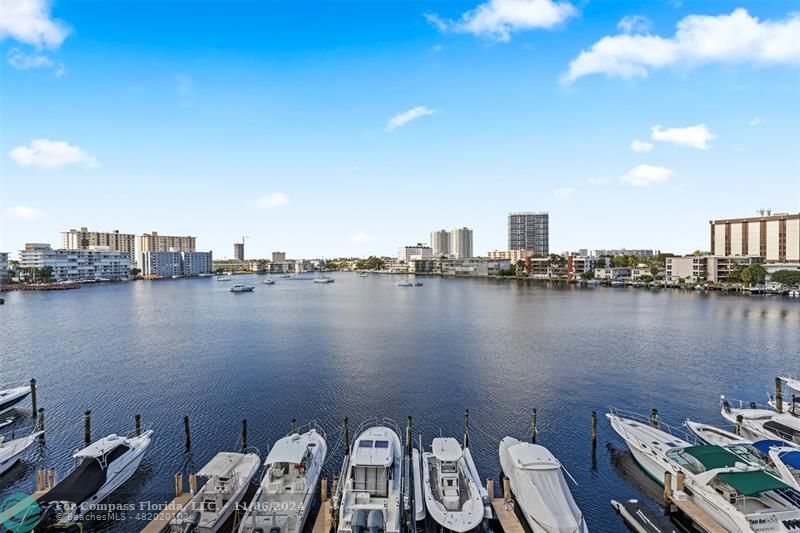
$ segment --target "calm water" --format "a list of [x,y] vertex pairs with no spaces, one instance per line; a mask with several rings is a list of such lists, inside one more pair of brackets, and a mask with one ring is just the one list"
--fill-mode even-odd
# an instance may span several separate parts
[[[230,294],[230,285],[210,278],[114,284],[61,292],[9,293],[0,311],[0,382],[7,384],[38,380],[39,405],[46,409],[47,443],[32,461],[18,466],[0,481],[0,499],[16,491],[33,491],[37,466],[55,466],[62,478],[71,466],[70,452],[83,444],[83,411],[93,411],[93,437],[132,430],[134,413],[156,432],[140,472],[116,495],[115,502],[166,502],[172,497],[174,472],[198,469],[217,452],[237,448],[242,418],[249,419],[249,443],[264,450],[290,428],[290,419],[315,419],[327,430],[330,449],[334,449],[344,415],[354,423],[373,416],[389,416],[403,425],[408,414],[426,442],[440,434],[461,437],[464,407],[471,410],[473,450],[481,476],[498,478],[497,440],[507,434],[523,439],[529,432],[531,409],[538,408],[539,442],[551,448],[579,483],[572,491],[594,531],[623,531],[625,527],[609,506],[609,500],[642,497],[642,484],[614,462],[607,444],[622,445],[601,414],[610,405],[642,412],[658,406],[662,421],[679,424],[686,416],[719,424],[718,394],[763,401],[777,373],[800,370],[800,301],[776,297],[749,297],[626,289],[563,289],[496,281],[424,279],[424,288],[397,288],[400,276],[337,274],[334,285],[279,279],[275,286],[264,286],[256,276],[237,276],[236,281],[257,284],[254,294]],[[592,409],[600,414],[596,463],[592,461],[590,419]],[[190,456],[184,453],[183,415],[190,415],[193,446]],[[341,448],[327,462],[326,475],[339,473]],[[143,525],[129,520],[112,528],[121,531],[135,530]],[[19,431],[31,422],[27,419],[14,426]]]

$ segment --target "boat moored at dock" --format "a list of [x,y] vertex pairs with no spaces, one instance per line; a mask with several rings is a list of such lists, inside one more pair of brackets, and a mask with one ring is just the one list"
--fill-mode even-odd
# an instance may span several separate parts
[[0,390],[0,414],[5,413],[20,403],[28,396],[31,394],[31,390],[30,386],[22,386],[20,387],[11,388],[3,390]]
[[6,440],[0,436],[0,477],[9,470],[22,458],[26,451],[37,439],[43,433],[40,431],[35,431],[25,437],[10,440]]

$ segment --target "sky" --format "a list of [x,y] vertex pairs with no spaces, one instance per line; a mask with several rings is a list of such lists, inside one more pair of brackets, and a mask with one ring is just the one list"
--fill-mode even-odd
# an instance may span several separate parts
[[197,236],[199,250],[213,250],[216,259],[233,256],[232,243],[246,237],[246,256],[267,258],[272,250],[285,250],[290,258],[395,255],[398,246],[428,241],[432,229],[472,227],[476,255],[507,247],[506,222],[510,211],[549,211],[551,251],[604,248],[653,248],[680,253],[709,248],[709,219],[755,215],[760,207],[779,212],[800,212],[800,0],[767,1],[615,0],[362,1],[168,2],[0,0],[0,249],[13,255],[27,242],[58,243],[59,231],[86,226],[91,230]]

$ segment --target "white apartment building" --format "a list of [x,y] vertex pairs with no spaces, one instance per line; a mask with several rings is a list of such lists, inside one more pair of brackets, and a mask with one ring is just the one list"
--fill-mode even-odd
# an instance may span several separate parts
[[144,252],[192,252],[196,251],[196,238],[191,236],[172,236],[160,235],[154,231],[151,233],[145,233],[136,237],[136,244],[137,254]]
[[768,211],[757,217],[714,220],[710,221],[710,250],[712,256],[742,256],[763,257],[766,263],[800,263],[800,214],[779,213],[774,215]]
[[474,256],[473,251],[473,231],[466,227],[453,229],[450,233],[450,255],[458,259],[471,258]]
[[443,275],[452,276],[484,276],[497,275],[500,270],[509,270],[511,261],[502,259],[472,258],[463,258],[461,259],[441,259],[438,271]]
[[148,251],[139,253],[139,266],[144,276],[170,277],[175,276],[192,276],[202,274],[208,274],[213,272],[213,261],[212,252],[189,252],[167,251]]
[[518,250],[495,250],[487,252],[488,259],[503,259],[508,260],[513,263],[520,261],[524,261],[528,257],[532,257],[534,252],[531,250],[520,249]]
[[82,227],[78,230],[72,229],[60,233],[60,249],[69,250],[88,250],[94,247],[107,247],[110,252],[123,252],[127,254],[131,265],[135,263],[135,243],[136,239],[134,234],[129,234],[121,233],[117,230],[110,232],[99,232],[89,231],[86,227]]
[[8,276],[8,253],[4,252],[0,252],[0,284],[6,283]]
[[26,244],[26,249],[19,252],[20,264],[20,269],[52,267],[52,280],[61,281],[97,280],[103,279],[114,280],[128,279],[131,265],[128,253],[108,250],[101,246],[90,250],[52,250],[49,245],[33,244]]
[[433,253],[432,248],[422,243],[418,243],[413,246],[403,246],[398,248],[397,260],[406,264],[414,256],[418,256],[421,258],[432,257]]
[[432,250],[432,254],[436,256],[449,255],[451,254],[451,235],[449,231],[443,229],[436,231],[432,231],[430,235],[430,241]]
[[193,276],[201,274],[209,274],[213,272],[213,255],[211,251],[205,252],[189,251],[191,252],[182,252],[183,268],[182,274],[185,276]]
[[739,257],[704,255],[702,256],[668,257],[666,261],[665,277],[666,281],[675,283],[681,280],[690,283],[696,283],[701,281],[718,282],[725,282],[730,274],[743,266],[748,266],[752,264],[761,264],[764,258],[752,256]]

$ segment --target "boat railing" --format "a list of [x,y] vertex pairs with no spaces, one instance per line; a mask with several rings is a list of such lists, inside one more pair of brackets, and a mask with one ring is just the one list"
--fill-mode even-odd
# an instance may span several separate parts
[[254,446],[249,446],[240,450],[240,453],[245,454],[249,454],[251,453],[256,454],[260,460],[262,456],[260,450],[260,449]]
[[642,424],[647,425],[664,432],[676,438],[695,444],[699,442],[698,438],[684,426],[674,426],[661,421],[660,419],[654,419],[652,416],[644,415],[640,413],[617,408],[609,405],[608,412],[617,417],[632,420]]
[[393,430],[400,439],[402,434],[398,423],[392,419],[384,417],[385,418],[379,418],[375,417],[363,421],[355,430],[356,440],[360,434],[361,434],[369,428],[379,426],[386,426]]
[[318,424],[316,420],[313,419],[295,428],[295,430],[290,432],[285,435],[289,436],[294,433],[301,434],[305,433],[312,430],[316,431],[327,443],[327,436],[323,428]]
[[720,399],[721,403],[727,402],[730,407],[740,409],[755,409],[774,410],[771,406],[767,404],[760,404],[757,402],[731,398],[723,395]]

